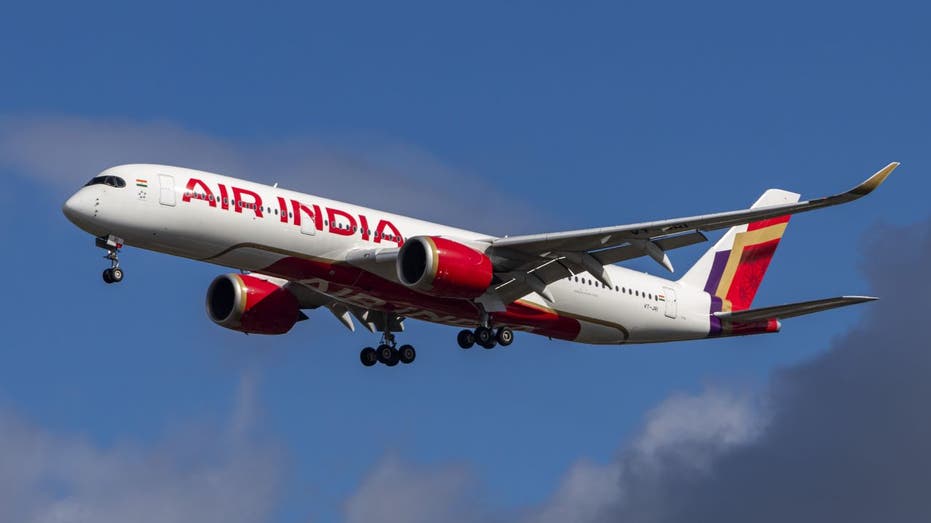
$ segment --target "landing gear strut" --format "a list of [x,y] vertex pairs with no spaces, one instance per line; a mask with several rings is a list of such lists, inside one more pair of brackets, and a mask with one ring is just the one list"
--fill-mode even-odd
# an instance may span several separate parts
[[383,332],[382,339],[377,349],[369,347],[362,349],[360,356],[361,363],[365,366],[372,366],[379,362],[385,365],[392,367],[399,363],[408,364],[412,363],[416,357],[416,352],[413,346],[406,344],[396,348],[396,339],[393,333],[389,332]]
[[110,235],[107,237],[98,237],[95,242],[96,246],[107,250],[107,254],[103,257],[110,261],[111,266],[103,271],[102,275],[103,279],[107,284],[118,283],[122,281],[124,275],[119,263],[119,251],[123,244],[123,239]]

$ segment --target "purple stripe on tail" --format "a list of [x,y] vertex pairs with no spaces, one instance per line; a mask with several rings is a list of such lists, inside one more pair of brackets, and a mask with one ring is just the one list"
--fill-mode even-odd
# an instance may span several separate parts
[[713,314],[716,312],[720,312],[723,307],[723,300],[719,297],[711,295],[710,314],[710,328],[708,336],[711,337],[721,335],[722,330],[721,320]]
[[714,258],[704,289],[704,291],[712,295],[716,292],[731,253],[731,250],[729,250],[716,252]]

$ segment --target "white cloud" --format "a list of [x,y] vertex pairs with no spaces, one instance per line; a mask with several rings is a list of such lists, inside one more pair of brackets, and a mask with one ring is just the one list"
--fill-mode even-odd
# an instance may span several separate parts
[[431,154],[410,144],[387,140],[335,140],[310,137],[287,138],[268,143],[252,143],[227,139],[187,129],[170,122],[143,122],[62,117],[0,119],[0,167],[45,183],[62,196],[105,168],[123,163],[159,163],[189,167],[267,183],[279,182],[282,186],[318,195],[463,227],[471,227],[490,234],[510,234],[529,231],[539,232],[540,216],[517,195],[505,193],[494,184],[480,177],[449,166]]
[[753,395],[741,394],[719,388],[711,388],[698,395],[675,394],[648,413],[642,433],[632,446],[631,450],[639,460],[654,463],[665,458],[673,457],[677,462],[698,470],[706,470],[712,456],[734,445],[739,445],[751,440],[758,435],[763,427],[764,418],[761,409],[752,402]]
[[252,402],[252,382],[244,377],[240,386],[238,401],[229,427],[186,431],[152,446],[127,443],[111,446],[98,445],[79,436],[58,434],[44,429],[7,410],[0,413],[0,521],[44,523],[70,522],[121,523],[222,522],[226,523],[267,521],[273,513],[279,494],[282,471],[280,453],[274,446],[257,440],[248,421]]
[[543,508],[537,509],[527,521],[535,523],[561,523],[569,521],[582,523],[591,521],[608,506],[619,501],[620,494],[618,486],[622,479],[622,469],[619,463],[598,464],[587,460],[580,460],[569,469],[557,491]]
[[479,521],[477,498],[472,476],[467,468],[453,465],[438,467],[420,467],[403,461],[393,453],[385,457],[369,472],[353,495],[347,501],[345,507],[345,522],[350,523],[430,523],[439,522],[450,523]]

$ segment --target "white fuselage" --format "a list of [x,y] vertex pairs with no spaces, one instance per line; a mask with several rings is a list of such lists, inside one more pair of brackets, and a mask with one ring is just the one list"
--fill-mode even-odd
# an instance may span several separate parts
[[[296,281],[349,304],[448,325],[475,326],[481,313],[472,300],[436,298],[407,288],[399,281],[394,264],[363,266],[351,263],[353,253],[399,247],[405,239],[417,236],[441,236],[470,244],[492,241],[495,237],[288,190],[196,170],[158,165],[119,165],[100,174],[122,177],[127,186],[118,188],[100,184],[83,187],[65,205],[65,213],[76,224],[94,236],[117,236],[128,245]],[[584,272],[548,285],[552,303],[532,292],[494,315],[494,323],[542,335],[593,344],[642,343],[702,338],[709,335],[711,297],[701,289],[612,265],[606,267],[615,288],[608,288]]]

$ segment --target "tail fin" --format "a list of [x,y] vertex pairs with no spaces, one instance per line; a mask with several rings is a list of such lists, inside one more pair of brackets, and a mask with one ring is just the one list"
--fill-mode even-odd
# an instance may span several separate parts
[[[786,215],[733,227],[689,269],[679,282],[701,289],[722,301],[720,308],[713,307],[722,311],[737,311],[749,308],[790,218]],[[757,208],[799,201],[799,194],[777,189],[768,189],[750,208]]]

